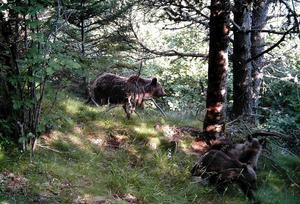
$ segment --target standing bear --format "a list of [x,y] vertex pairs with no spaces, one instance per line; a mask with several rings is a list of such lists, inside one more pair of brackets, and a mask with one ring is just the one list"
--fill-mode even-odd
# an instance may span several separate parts
[[90,88],[90,94],[89,98],[87,102],[93,101],[96,105],[115,104],[122,104],[125,111],[128,119],[135,109],[135,107],[139,107],[144,108],[144,101],[149,99],[161,97],[166,95],[165,91],[156,78],[149,79],[145,78],[135,75],[128,77],[124,77],[109,73],[105,73],[96,78],[96,79],[92,84]]

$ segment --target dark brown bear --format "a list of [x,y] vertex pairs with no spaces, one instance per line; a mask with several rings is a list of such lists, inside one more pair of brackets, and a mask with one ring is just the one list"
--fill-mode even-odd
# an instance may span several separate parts
[[221,150],[233,159],[239,160],[240,162],[250,164],[256,172],[258,160],[262,151],[263,147],[265,146],[266,140],[264,139],[259,139],[248,136],[247,140],[243,143],[239,143],[235,144],[227,140],[223,140],[219,143],[217,143],[211,146],[210,149]]
[[149,79],[142,78],[136,75],[131,76],[128,78],[116,75],[109,73],[104,73],[97,78],[93,83],[90,88],[90,97],[88,102],[93,101],[96,105],[115,104],[123,104],[123,107],[127,115],[127,118],[130,118],[130,116],[137,106],[143,108],[144,106],[143,102],[148,99],[154,98],[161,97],[166,95],[163,88],[158,81],[157,78]]
[[250,200],[254,200],[253,190],[257,189],[256,188],[256,183],[257,177],[255,172],[251,166],[240,162],[237,160],[231,158],[223,152],[218,150],[211,150],[204,154],[193,168],[191,172],[192,176],[197,177],[201,177],[201,180],[207,180],[209,184],[216,185],[217,191],[223,192],[228,184],[237,183],[242,190],[245,194]]

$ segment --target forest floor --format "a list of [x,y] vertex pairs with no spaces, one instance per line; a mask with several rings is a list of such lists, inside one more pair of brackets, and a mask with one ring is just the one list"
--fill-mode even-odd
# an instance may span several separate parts
[[[42,136],[38,143],[37,148],[33,156],[26,152],[21,154],[16,150],[0,151],[0,203],[136,203],[176,203],[180,204],[187,203],[248,203],[244,196],[236,186],[230,187],[224,195],[218,194],[213,187],[201,186],[191,180],[190,170],[197,158],[191,147],[193,138],[187,135],[181,138],[176,146],[167,140],[165,132],[154,128],[158,123],[167,127],[187,125],[197,127],[201,127],[201,121],[194,119],[188,119],[170,114],[164,119],[159,112],[149,110],[134,116],[131,120],[127,120],[120,106],[109,111],[104,108],[97,108],[88,106],[78,100],[71,98],[62,102],[54,111],[59,111],[63,119],[59,118],[55,119],[60,125],[49,133]],[[283,174],[262,158],[259,164],[258,180],[259,186],[256,196],[264,203],[299,203],[300,199],[299,186],[295,187]]]

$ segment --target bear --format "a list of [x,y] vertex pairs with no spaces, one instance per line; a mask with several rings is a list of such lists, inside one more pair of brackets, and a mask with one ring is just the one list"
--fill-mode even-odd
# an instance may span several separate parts
[[233,183],[239,184],[238,185],[249,200],[255,200],[253,193],[254,190],[256,190],[256,185],[257,177],[256,173],[252,167],[235,159],[233,159],[223,152],[219,150],[210,150],[202,156],[199,160],[194,166],[191,171],[191,175],[194,177],[200,177],[202,181],[208,181],[209,184],[215,185],[218,192],[224,192],[226,187],[230,184]]
[[263,148],[266,144],[266,140],[264,139],[260,139],[254,138],[250,135],[244,143],[240,143],[234,144],[230,141],[226,140],[222,140],[220,143],[216,143],[210,147],[210,149],[221,150],[233,159],[239,160],[240,162],[249,164],[256,172],[257,168],[257,164]]
[[97,77],[94,81],[90,87],[90,94],[89,98],[87,102],[93,101],[97,106],[101,105],[110,104],[122,104],[128,120],[136,107],[144,108],[144,101],[154,98],[162,97],[166,95],[165,91],[161,85],[155,77],[151,79],[143,78],[137,75],[133,75],[129,77],[124,77],[109,73],[104,73]]
[[257,170],[257,166],[258,160],[261,154],[262,150],[265,146],[266,144],[266,140],[264,139],[259,139],[248,136],[248,139],[242,144],[236,144],[235,147],[228,151],[228,155],[229,155],[233,158],[235,158],[239,160],[240,162],[245,163],[246,163],[252,166],[255,171]]

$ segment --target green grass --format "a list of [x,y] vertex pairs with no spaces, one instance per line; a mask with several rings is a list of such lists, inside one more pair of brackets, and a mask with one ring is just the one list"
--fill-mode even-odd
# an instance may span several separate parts
[[[56,130],[52,131],[46,139],[42,139],[31,162],[29,153],[22,153],[12,150],[8,152],[0,151],[0,172],[5,171],[12,172],[16,175],[23,176],[28,179],[29,184],[25,192],[10,194],[0,189],[0,203],[30,203],[38,199],[41,203],[74,203],[77,198],[88,198],[100,196],[112,199],[116,195],[120,196],[130,194],[134,196],[142,203],[248,203],[244,195],[236,188],[232,187],[223,195],[218,194],[212,187],[204,187],[192,182],[189,171],[197,158],[184,152],[180,147],[190,145],[191,139],[187,138],[179,145],[179,149],[169,158],[169,150],[172,146],[164,138],[163,134],[155,130],[154,125],[158,123],[169,125],[192,125],[196,127],[202,126],[200,122],[194,119],[177,118],[175,114],[169,114],[167,118],[163,118],[159,112],[148,110],[144,113],[140,113],[140,118],[135,114],[131,120],[127,120],[121,106],[107,112],[105,107],[99,108],[90,107],[77,100],[69,98],[59,104],[55,110],[61,117],[57,119]],[[290,186],[285,178],[278,176],[278,172],[272,170],[271,166],[266,164],[259,175],[261,185],[257,193],[258,197],[265,203],[298,203],[300,193]],[[111,148],[106,145],[113,136],[124,139],[119,148]],[[114,203],[127,203],[124,201],[117,201]],[[156,148],[150,146],[155,142]]]

